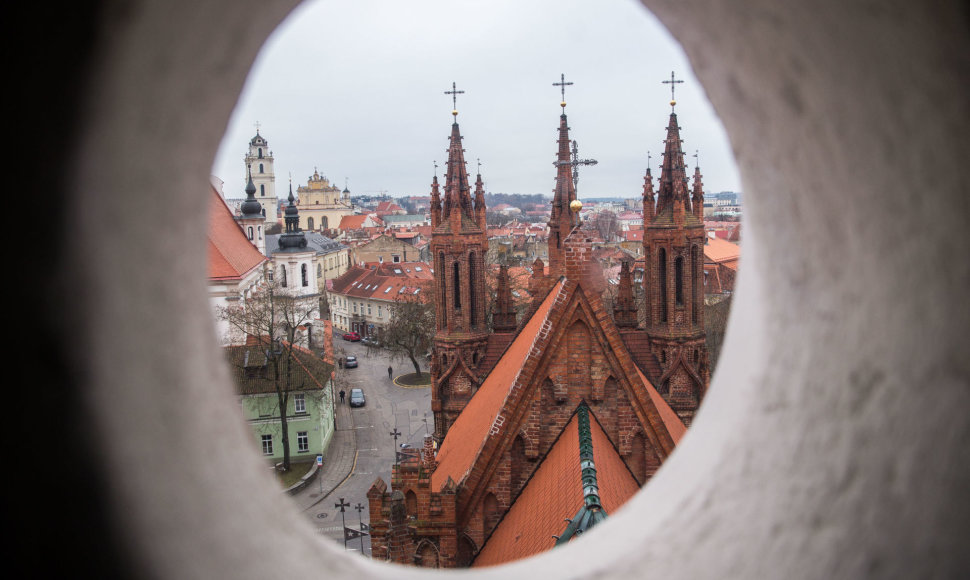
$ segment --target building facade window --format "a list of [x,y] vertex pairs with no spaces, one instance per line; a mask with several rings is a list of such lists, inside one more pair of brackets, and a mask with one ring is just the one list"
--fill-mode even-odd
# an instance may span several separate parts
[[248,237],[251,242],[254,238],[254,231],[252,226],[248,226]]
[[307,222],[308,226],[308,230],[312,231],[313,229],[314,231],[314,221],[313,217],[309,217]]
[[260,174],[264,173],[264,167],[262,163],[260,163],[259,166],[259,172]]
[[301,264],[301,283],[303,287],[308,287],[308,270],[306,264]]
[[298,452],[305,452],[309,451],[308,431],[301,431],[297,433]]
[[261,439],[262,451],[264,455],[273,455],[273,444],[272,435],[261,435]]
[[265,185],[261,183],[260,188],[261,196],[265,196]]
[[299,393],[294,395],[294,405],[296,413],[306,413],[305,394]]
[[287,287],[287,279],[285,266],[281,266],[280,275],[280,282],[282,287]]

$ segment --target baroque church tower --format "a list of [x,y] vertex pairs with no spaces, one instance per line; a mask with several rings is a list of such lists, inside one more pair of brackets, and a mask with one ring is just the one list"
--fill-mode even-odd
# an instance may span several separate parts
[[[482,378],[480,366],[484,359],[489,334],[486,317],[485,257],[487,250],[484,191],[480,174],[477,179],[473,200],[465,162],[456,109],[452,109],[453,121],[449,146],[443,200],[439,192],[437,175],[432,182],[432,230],[431,249],[433,264],[437,327],[432,364],[432,409],[435,421],[435,439],[442,441],[448,430],[473,395]],[[453,82],[453,90],[445,93],[454,96],[463,92],[456,90]]]
[[257,123],[257,134],[251,139],[247,153],[244,158],[244,162],[247,172],[247,179],[252,181],[256,189],[256,197],[262,205],[267,222],[275,223],[278,219],[278,201],[275,190],[274,158],[266,139],[260,135]]
[[263,255],[267,254],[264,233],[264,228],[265,218],[262,206],[255,197],[256,189],[252,177],[251,168],[249,168],[247,184],[245,191],[247,195],[246,199],[240,206],[241,215],[235,219],[243,229],[249,239]]
[[710,373],[705,338],[703,269],[705,234],[703,220],[703,194],[699,168],[695,168],[693,195],[690,194],[672,88],[671,106],[658,193],[654,195],[653,178],[648,167],[644,185],[643,200],[645,231],[643,242],[645,261],[644,283],[646,315],[646,327],[653,354],[659,362],[662,374],[655,383],[660,393],[682,420],[688,426],[706,390]]

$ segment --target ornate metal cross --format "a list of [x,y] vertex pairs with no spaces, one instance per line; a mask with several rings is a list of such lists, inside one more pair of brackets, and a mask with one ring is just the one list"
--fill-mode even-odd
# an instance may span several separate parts
[[663,84],[671,84],[671,105],[675,104],[675,99],[674,95],[675,85],[684,83],[684,80],[675,80],[674,71],[671,71],[671,79],[668,81],[662,81]]
[[259,132],[260,126],[260,122],[256,121],[255,124],[254,124],[257,131],[257,135]]
[[553,86],[557,86],[561,87],[561,93],[562,97],[561,102],[561,106],[564,110],[566,103],[564,94],[565,90],[565,86],[572,85],[575,83],[571,82],[566,82],[564,78],[564,73],[561,73],[561,81],[558,83],[553,83]]
[[457,116],[456,98],[458,94],[462,94],[466,91],[456,89],[456,84],[457,83],[453,82],[453,86],[451,91],[445,91],[444,94],[448,94],[452,95],[453,101],[453,115]]
[[[339,498],[339,502],[335,504],[335,508],[339,508],[342,516],[342,527],[346,530],[345,518],[344,511],[345,513],[345,508],[350,506],[349,502],[345,502],[344,498]],[[344,533],[344,545],[346,551],[347,545],[346,533]]]
[[594,159],[578,159],[578,144],[576,140],[572,140],[572,157],[571,161],[563,162],[557,161],[553,164],[557,166],[570,165],[573,167],[573,173],[574,189],[578,183],[578,165],[585,165],[590,166],[595,165],[599,162]]

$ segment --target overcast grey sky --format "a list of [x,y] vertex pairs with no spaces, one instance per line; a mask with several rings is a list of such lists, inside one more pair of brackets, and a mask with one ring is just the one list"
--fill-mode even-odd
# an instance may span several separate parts
[[347,177],[352,194],[428,195],[435,161],[443,167],[450,133],[452,101],[444,92],[456,81],[459,91],[457,106],[469,171],[474,175],[479,158],[488,192],[552,194],[561,97],[557,83],[562,72],[573,85],[565,88],[571,138],[578,141],[581,158],[596,158],[598,166],[580,168],[579,197],[640,196],[649,150],[656,177],[670,108],[670,86],[662,84],[674,70],[685,82],[676,86],[677,113],[691,169],[697,149],[706,191],[740,190],[740,181],[724,130],[678,45],[656,19],[634,0],[309,0],[295,10],[267,40],[250,73],[212,168],[230,197],[242,196],[245,174],[243,158],[257,121],[274,154],[278,192],[284,196],[290,172],[295,185],[304,184],[315,168],[341,187]]

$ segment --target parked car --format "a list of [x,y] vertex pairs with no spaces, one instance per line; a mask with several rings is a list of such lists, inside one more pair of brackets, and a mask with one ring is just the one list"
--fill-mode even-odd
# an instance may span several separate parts
[[349,403],[351,407],[361,407],[365,405],[365,397],[361,388],[352,388],[350,392],[350,396]]
[[354,355],[347,355],[345,361],[344,368],[357,368],[358,364],[357,357]]
[[361,343],[367,346],[377,347],[381,346],[379,341],[375,338],[371,337],[365,337],[361,339]]
[[348,332],[343,335],[343,339],[347,341],[356,342],[360,341],[362,339],[357,332]]

